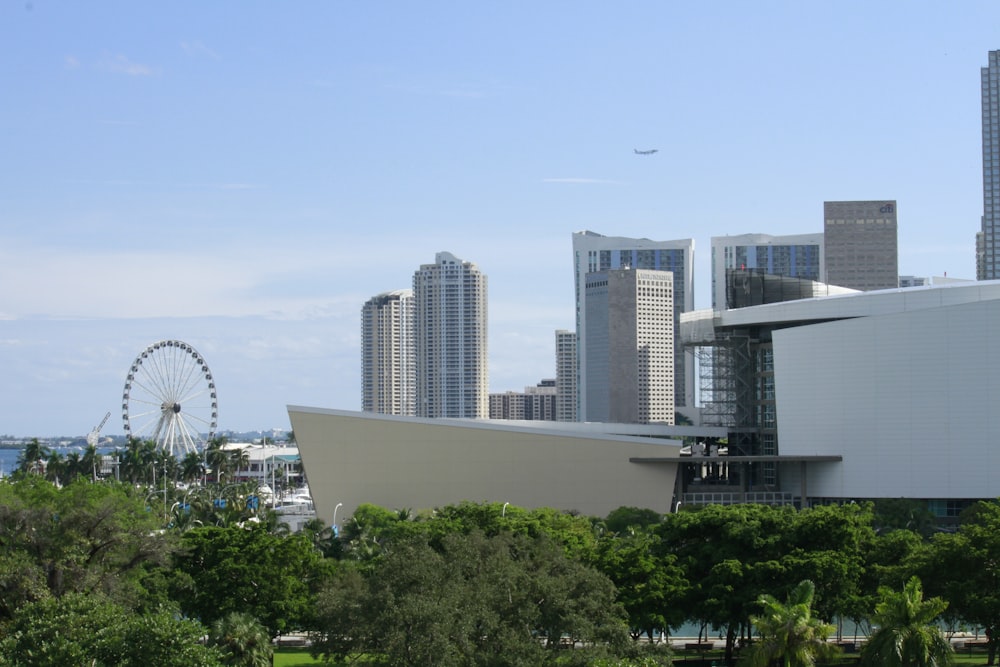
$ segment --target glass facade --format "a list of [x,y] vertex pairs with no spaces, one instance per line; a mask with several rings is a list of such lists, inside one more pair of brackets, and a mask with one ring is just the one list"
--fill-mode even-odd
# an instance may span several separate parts
[[798,278],[813,281],[820,281],[824,268],[824,246],[822,234],[811,234],[780,236],[773,236],[762,234],[749,234],[745,235],[712,238],[712,307],[719,309],[728,308],[726,297],[727,286],[725,278],[728,270],[751,270],[768,275]]

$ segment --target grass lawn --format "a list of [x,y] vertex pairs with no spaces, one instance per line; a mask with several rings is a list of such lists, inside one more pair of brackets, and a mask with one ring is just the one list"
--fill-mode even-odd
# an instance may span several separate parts
[[972,666],[983,666],[987,665],[987,656],[985,652],[977,652],[970,655],[963,651],[957,651],[955,657],[956,657],[955,664],[957,665]]
[[[308,649],[296,648],[283,648],[277,650],[274,655],[274,667],[313,667],[324,664],[319,660],[314,660],[310,655]],[[987,657],[985,653],[977,651],[971,655],[964,651],[958,650],[955,656],[955,664],[967,667],[981,667],[987,665]],[[677,651],[675,657],[681,659],[685,657],[700,657],[696,655],[686,655],[686,651]],[[721,655],[712,655],[711,657],[720,661]]]
[[292,648],[282,648],[276,650],[274,654],[274,665],[277,667],[312,667],[317,665],[325,664],[318,660],[314,660],[310,655],[308,649]]

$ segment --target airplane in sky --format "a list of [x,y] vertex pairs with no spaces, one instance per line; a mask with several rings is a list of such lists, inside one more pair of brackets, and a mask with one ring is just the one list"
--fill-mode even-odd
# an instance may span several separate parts
[[635,149],[634,148],[634,153],[638,155],[650,155],[658,152],[658,149],[643,150]]

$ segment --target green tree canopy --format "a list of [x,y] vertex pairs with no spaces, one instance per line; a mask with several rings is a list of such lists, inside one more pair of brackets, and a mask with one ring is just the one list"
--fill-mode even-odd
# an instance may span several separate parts
[[65,667],[71,665],[103,665],[121,667],[216,667],[221,665],[217,651],[201,644],[205,629],[199,623],[178,618],[169,608],[146,614],[137,614],[97,594],[70,593],[60,598],[49,598],[28,604],[17,610],[7,627],[5,637],[0,643],[0,664],[21,667]]
[[681,603],[688,591],[690,584],[683,569],[677,564],[677,557],[661,548],[659,539],[651,533],[641,531],[631,534],[605,534],[598,542],[596,566],[616,585],[618,600],[625,608],[633,637],[637,638],[644,633],[652,640],[656,631],[667,631],[682,624],[686,618]]
[[177,554],[174,559],[177,575],[173,593],[184,613],[210,626],[231,612],[244,612],[260,620],[272,637],[280,633],[308,627],[312,617],[315,590],[329,569],[306,535],[276,535],[269,531],[266,525],[249,523],[242,526],[208,526],[191,528],[182,534],[183,551]]
[[166,565],[176,545],[170,536],[158,533],[159,521],[127,487],[110,484],[93,484],[83,479],[60,489],[34,475],[13,483],[0,485],[0,592],[0,619],[11,616],[20,605],[50,596],[59,596],[71,592],[100,592],[125,602],[133,602],[146,596],[142,582],[150,570]]
[[1000,556],[1000,501],[981,502],[968,515],[968,521],[962,523],[956,533],[941,533],[935,536],[925,557],[925,563],[920,571],[929,593],[943,597],[950,602],[950,611],[971,625],[983,628],[989,643],[989,665],[995,664],[997,650],[1000,646]]
[[320,632],[314,645],[317,652],[330,656],[344,657],[360,652],[382,654],[390,665],[545,665],[562,638],[620,646],[627,641],[623,612],[614,597],[614,587],[608,579],[595,570],[566,556],[564,549],[551,538],[506,532],[491,536],[477,531],[445,535],[436,548],[427,535],[417,534],[395,541],[367,578],[356,570],[344,569],[320,599]]
[[606,530],[612,533],[623,534],[630,529],[644,530],[652,526],[657,525],[663,521],[663,514],[653,510],[626,506],[622,506],[609,513],[604,522]]

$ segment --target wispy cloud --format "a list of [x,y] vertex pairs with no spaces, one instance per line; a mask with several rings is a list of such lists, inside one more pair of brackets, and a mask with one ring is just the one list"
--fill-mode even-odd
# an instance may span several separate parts
[[180,47],[188,56],[199,57],[203,56],[208,57],[214,60],[219,60],[220,56],[214,51],[199,41],[191,42],[184,41],[180,43]]
[[99,67],[107,71],[126,74],[132,76],[149,76],[153,74],[153,69],[146,65],[134,62],[122,54],[115,54],[105,53],[101,58],[98,64]]
[[590,184],[613,185],[619,185],[623,183],[615,180],[593,178],[571,177],[563,177],[559,178],[543,178],[541,182],[546,183],[579,184]]
[[80,63],[78,59],[72,55],[67,55],[64,59],[64,64],[67,69],[77,69],[80,67]]

